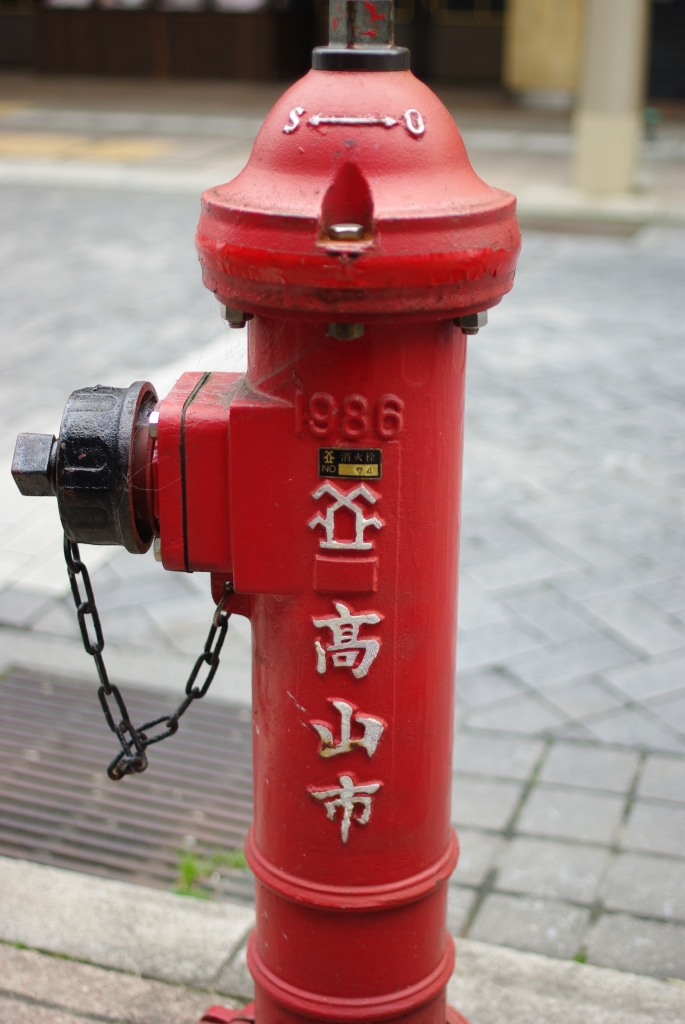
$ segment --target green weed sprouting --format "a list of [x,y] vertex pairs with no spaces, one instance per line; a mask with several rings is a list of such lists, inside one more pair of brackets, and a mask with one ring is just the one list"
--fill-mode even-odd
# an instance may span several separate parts
[[192,850],[184,850],[179,852],[177,861],[178,875],[173,891],[178,894],[194,896],[198,898],[211,899],[211,883],[220,879],[221,868],[246,869],[247,863],[242,849],[231,850],[218,850],[211,854],[205,856]]

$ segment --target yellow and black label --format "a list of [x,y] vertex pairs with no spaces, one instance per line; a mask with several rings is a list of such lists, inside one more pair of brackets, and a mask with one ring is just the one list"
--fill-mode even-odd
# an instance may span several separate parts
[[323,477],[380,479],[381,475],[381,449],[335,448],[319,448],[319,476]]

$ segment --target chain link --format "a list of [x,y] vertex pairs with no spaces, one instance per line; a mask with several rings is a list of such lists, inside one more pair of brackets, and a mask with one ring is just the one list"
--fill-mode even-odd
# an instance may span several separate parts
[[[233,584],[226,582],[222,596],[216,607],[204,649],[197,659],[185,685],[185,697],[173,713],[156,718],[136,728],[132,723],[127,707],[118,687],[110,681],[102,654],[105,644],[102,628],[89,574],[85,564],[81,560],[78,545],[64,536],[64,554],[81,634],[85,650],[94,659],[100,683],[98,695],[107,724],[117,737],[121,748],[107,768],[108,777],[116,781],[128,774],[141,773],[148,767],[147,747],[176,734],[180,720],[192,702],[205,696],[217,672],[220,653],[226,636],[230,614],[224,607],[233,591]],[[194,685],[204,664],[210,666],[202,685]],[[95,640],[91,639],[86,616],[91,617]],[[85,596],[84,601],[77,578],[82,577]],[[148,735],[149,730],[163,727],[153,735]]]

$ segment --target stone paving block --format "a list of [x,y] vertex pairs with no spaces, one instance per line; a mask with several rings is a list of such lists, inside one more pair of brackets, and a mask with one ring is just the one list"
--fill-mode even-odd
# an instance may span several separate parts
[[651,714],[656,716],[670,728],[678,730],[681,734],[685,734],[685,690],[683,693],[650,702],[648,707]]
[[502,674],[494,670],[483,670],[463,675],[459,672],[457,678],[456,696],[458,702],[470,708],[482,707],[521,693],[521,685],[513,682]]
[[51,606],[51,600],[46,595],[17,586],[5,589],[0,594],[0,623],[16,627],[26,627],[32,625],[41,615],[46,613]]
[[[611,517],[612,508],[606,506],[602,509],[603,515],[598,515],[597,508],[590,509],[576,508],[574,501],[553,515],[535,517],[535,525],[540,536],[549,544],[562,547],[572,560],[574,555],[578,562],[596,564],[606,558],[608,545],[603,534],[606,530],[604,520]],[[580,467],[573,465],[568,465],[568,472],[577,472]],[[613,548],[617,539],[615,529],[612,533]],[[617,501],[625,503],[627,496],[622,494]],[[553,582],[553,578],[548,581]]]
[[522,652],[537,648],[540,644],[540,639],[532,636],[523,629],[510,622],[502,622],[459,632],[457,644],[457,670],[464,672],[500,662]]
[[526,694],[470,713],[467,719],[469,726],[480,729],[486,729],[527,734],[535,734],[545,732],[567,721],[563,714],[539,699],[536,694]]
[[166,598],[145,605],[145,610],[169,643],[186,654],[199,654],[203,649],[211,623],[215,605],[209,596],[194,592]]
[[685,742],[679,738],[678,733],[671,730],[640,708],[620,709],[592,719],[585,719],[584,727],[593,737],[609,744],[616,744],[643,750],[650,750],[672,752],[685,752]]
[[597,595],[639,587],[652,583],[660,583],[674,576],[673,572],[664,567],[652,567],[636,563],[630,560],[607,557],[603,564],[594,565],[555,577],[552,581],[553,586],[573,600],[582,602]]
[[[90,573],[91,580],[95,586],[109,586],[120,581],[122,577],[112,569],[112,562],[116,556],[114,554],[109,561],[99,566]],[[160,567],[159,563],[155,562],[156,566]],[[126,555],[130,552],[124,552]]]
[[599,632],[588,636],[552,645],[548,645],[532,652],[509,659],[506,664],[513,673],[529,685],[540,689],[568,681],[578,676],[583,676],[635,660],[633,654],[614,641]]
[[587,963],[658,977],[685,979],[685,927],[672,924],[641,920],[627,915],[603,915],[592,929],[587,948]]
[[685,757],[679,758],[653,755],[648,758],[641,776],[637,791],[639,797],[685,802]]
[[[125,607],[104,611],[101,615],[101,620],[106,643],[125,645],[153,647],[170,647],[169,638],[159,629],[148,615],[146,608],[134,607]],[[66,601],[68,612],[72,612]]]
[[32,556],[40,556],[46,549],[46,534],[49,527],[46,523],[46,519],[55,527],[58,521],[54,516],[54,508],[47,515],[42,517],[37,521],[31,521],[30,517],[18,525],[12,536],[3,537],[3,546],[4,550]]
[[495,623],[507,621],[509,616],[502,604],[491,596],[466,575],[462,574],[459,586],[459,601],[458,618],[459,628],[466,631]]
[[616,632],[631,646],[638,646],[649,655],[656,655],[680,649],[685,645],[685,633],[664,621],[655,613],[650,611],[649,605],[634,595],[611,594],[598,596],[585,601],[584,606]]
[[460,935],[467,922],[477,895],[474,890],[450,884],[448,891],[448,900],[447,923],[448,931],[455,936]]
[[572,567],[574,563],[569,559],[565,559],[541,546],[531,546],[525,550],[511,553],[502,558],[468,565],[468,574],[481,586],[488,590],[496,590],[509,587],[520,586],[532,582],[546,579]]
[[640,916],[679,920],[685,923],[685,860],[675,860],[638,854],[624,853],[617,856],[603,881],[600,894],[603,905],[609,910],[629,912]]
[[639,754],[632,752],[606,749],[580,744],[556,743],[552,748],[542,767],[539,777],[540,782],[555,783],[619,793],[625,793],[630,787],[639,763]]
[[501,848],[503,841],[501,837],[486,832],[482,832],[467,828],[459,828],[460,855],[457,867],[452,877],[452,883],[457,884],[478,886],[483,883]]
[[685,1017],[685,991],[680,984],[670,984],[654,979],[513,950],[467,939],[457,940],[457,966],[448,987],[448,1002],[476,1024],[615,1024],[681,1024]]
[[581,718],[617,708],[623,705],[625,699],[615,693],[594,678],[578,679],[560,686],[547,687],[544,691],[544,698],[572,718]]
[[531,896],[591,904],[596,896],[601,878],[608,865],[610,857],[609,851],[598,847],[518,836],[509,843],[498,859],[497,890]]
[[469,507],[465,506],[462,518],[460,562],[463,567],[476,563],[501,558],[515,552],[529,548],[530,542],[529,538],[509,522],[489,511],[485,515],[481,514],[474,518],[469,512]]
[[37,1006],[31,1003],[19,1002],[15,998],[0,996],[0,1018],[8,1024],[83,1024],[92,1018],[51,1007]]
[[639,800],[634,803],[620,844],[623,849],[682,857],[685,851],[685,808],[666,804],[659,804]]
[[538,589],[533,591],[508,598],[504,604],[518,615],[544,634],[548,638],[555,641],[565,641],[595,632],[595,628],[584,619],[561,604],[555,591]]
[[568,839],[576,841],[609,845],[612,841],[618,828],[624,806],[624,800],[616,796],[537,784],[528,796],[516,823],[516,829],[518,833]]
[[[57,1024],[63,1020],[125,1022],[129,1024],[190,1024],[199,1018],[212,1000],[208,994],[123,973],[11,946],[0,946],[0,966],[3,995],[12,997],[5,1003],[0,1002],[0,1019],[6,1024],[18,1024],[24,1020],[29,1024]],[[220,1003],[231,1005],[231,1000],[219,999]],[[27,1016],[20,1015],[25,1007]]]
[[469,931],[469,938],[544,954],[549,956],[571,958],[575,956],[581,944],[590,920],[589,910],[554,901],[523,898],[494,893],[487,896]]
[[452,821],[459,831],[459,826],[469,826],[500,831],[505,828],[519,802],[523,788],[521,784],[506,780],[488,780],[455,774],[452,791]]
[[640,701],[658,697],[685,689],[685,655],[678,654],[645,661],[636,661],[631,664],[605,671],[603,675],[612,685],[632,699]]
[[456,772],[476,774],[521,780],[527,780],[542,755],[544,748],[544,742],[536,740],[495,737],[462,733],[457,738],[455,743],[453,767]]
[[589,742],[596,742],[596,738],[591,733],[581,722],[571,722],[565,725],[557,727],[549,731],[549,736],[555,739],[580,741]]
[[151,549],[145,554],[132,556],[129,552],[119,549],[104,568],[109,577],[121,579],[139,578],[144,575],[159,579],[167,577],[168,573],[161,564],[155,560]]
[[138,578],[134,577],[106,587],[100,587],[96,596],[98,607],[103,611],[147,605],[152,607],[175,597],[189,599],[189,594],[186,585],[180,574],[168,572],[165,577],[156,578],[145,575]]
[[[55,597],[64,597],[69,589],[62,548],[63,535],[59,530],[59,520],[54,525],[53,535],[44,552],[36,553],[21,566],[14,574],[10,574],[11,582],[29,589],[40,590]],[[109,557],[109,550],[105,547],[95,547],[82,552],[88,567],[93,569]],[[99,553],[94,557],[91,553],[92,549]]]
[[33,630],[58,636],[75,638],[81,636],[75,610],[71,608],[64,602],[58,602],[53,600],[46,607],[45,613],[37,616],[32,628]]
[[650,584],[640,588],[638,592],[641,596],[669,614],[676,614],[685,610],[685,579],[681,577],[670,581]]

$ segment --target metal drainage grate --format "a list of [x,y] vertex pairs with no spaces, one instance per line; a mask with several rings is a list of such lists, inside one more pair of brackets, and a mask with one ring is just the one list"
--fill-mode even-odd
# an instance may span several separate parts
[[[150,748],[150,764],[145,774],[111,782],[104,769],[116,751],[116,740],[105,725],[95,690],[62,679],[14,671],[0,679],[0,854],[169,889],[177,880],[179,851],[191,848],[206,854],[243,847],[252,814],[251,720],[248,708],[206,700],[195,704],[180,726],[179,732],[164,744]],[[143,721],[175,708],[177,697],[127,686],[125,695],[134,721]],[[247,902],[253,899],[252,875],[243,869],[222,869],[217,894]]]

